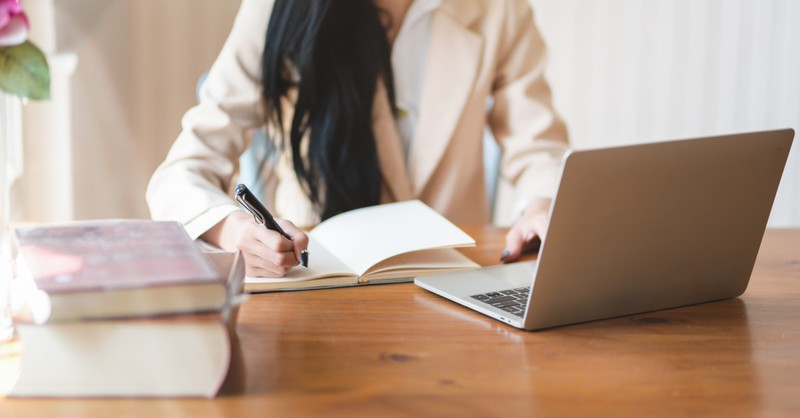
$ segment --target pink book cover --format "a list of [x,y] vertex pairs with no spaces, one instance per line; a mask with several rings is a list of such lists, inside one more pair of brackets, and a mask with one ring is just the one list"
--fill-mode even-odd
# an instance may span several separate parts
[[50,294],[112,290],[157,286],[185,285],[223,281],[205,256],[179,223],[171,221],[125,220],[103,220],[18,228],[15,230],[20,258],[27,268],[39,289]]

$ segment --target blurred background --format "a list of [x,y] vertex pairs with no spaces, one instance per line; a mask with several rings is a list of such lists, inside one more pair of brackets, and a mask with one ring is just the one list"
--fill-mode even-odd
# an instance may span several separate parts
[[[195,101],[196,80],[209,68],[225,40],[240,1],[234,0],[23,0],[32,24],[32,38],[48,53],[53,79],[53,97],[50,101],[29,103],[24,110],[24,173],[13,189],[12,219],[43,222],[98,218],[148,218],[144,197],[147,182],[180,131],[180,117]],[[554,92],[555,105],[568,124],[574,147],[584,148],[783,127],[800,127],[800,1],[786,0],[531,0],[537,21],[550,50],[548,76]],[[795,143],[770,220],[771,227],[800,226],[800,146]]]

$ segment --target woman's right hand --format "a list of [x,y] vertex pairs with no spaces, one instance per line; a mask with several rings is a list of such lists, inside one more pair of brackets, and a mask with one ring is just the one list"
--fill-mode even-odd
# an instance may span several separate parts
[[242,211],[238,211],[231,214],[222,221],[203,234],[201,238],[227,251],[234,252],[238,250],[242,253],[245,263],[246,276],[255,277],[281,277],[288,273],[291,268],[298,265],[301,252],[307,249],[308,243],[308,236],[290,221],[276,218],[276,221],[292,240],[287,239],[277,232],[256,223],[252,216]]

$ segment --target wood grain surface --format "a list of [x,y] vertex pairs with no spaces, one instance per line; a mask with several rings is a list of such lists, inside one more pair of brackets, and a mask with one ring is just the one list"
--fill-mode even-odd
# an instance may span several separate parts
[[[331,416],[362,417],[672,416],[796,416],[800,410],[800,230],[767,230],[748,290],[741,298],[533,332],[520,331],[407,284],[253,295],[240,311],[233,366],[220,396],[212,400],[180,399],[0,399],[0,416],[5,417],[279,417]],[[489,227],[474,227],[466,229],[480,244],[463,252],[483,265],[498,264],[505,231]]]

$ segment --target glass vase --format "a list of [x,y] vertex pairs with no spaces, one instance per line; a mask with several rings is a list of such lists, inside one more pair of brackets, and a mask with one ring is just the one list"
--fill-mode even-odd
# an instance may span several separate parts
[[0,343],[10,340],[13,336],[12,305],[11,296],[12,282],[14,274],[10,220],[11,204],[11,187],[20,173],[21,167],[21,100],[17,97],[0,91]]

